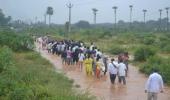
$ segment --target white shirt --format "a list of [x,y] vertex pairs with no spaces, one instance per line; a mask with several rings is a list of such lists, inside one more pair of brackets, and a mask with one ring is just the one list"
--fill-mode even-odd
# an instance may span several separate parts
[[63,45],[59,44],[57,46],[58,51],[61,51],[61,46]]
[[52,47],[52,43],[49,43],[47,46],[48,49],[51,49]]
[[61,47],[61,51],[64,51],[65,47],[65,44],[62,44]]
[[125,76],[126,74],[126,65],[123,63],[119,63],[118,66],[118,70],[119,76]]
[[72,52],[76,52],[75,51],[78,47],[79,46],[74,46],[72,50]]
[[84,54],[82,53],[80,53],[79,56],[79,61],[83,61],[85,58]]
[[83,46],[83,43],[80,43],[81,46]]
[[96,57],[98,54],[101,58],[102,56],[102,52],[101,51],[97,51],[96,53]]
[[[113,64],[111,63],[109,63],[108,68],[109,73],[112,74],[117,74],[118,71],[117,66],[117,65],[115,61],[113,62],[114,64],[114,65]],[[115,69],[115,65],[114,67],[115,64],[116,66],[116,67]]]
[[84,51],[84,47],[83,46],[79,48],[82,49],[80,50]]
[[116,65],[117,69],[118,68],[118,64],[119,65],[117,61],[113,61],[113,64]]
[[147,81],[145,86],[145,90],[147,90],[147,92],[159,93],[162,89],[163,91],[163,81],[161,75],[158,74],[158,73],[154,73],[150,75]]
[[90,50],[93,50],[94,45],[91,45],[90,48]]
[[100,67],[102,70],[103,71],[105,71],[105,67],[103,63],[102,59],[99,59],[99,63]]

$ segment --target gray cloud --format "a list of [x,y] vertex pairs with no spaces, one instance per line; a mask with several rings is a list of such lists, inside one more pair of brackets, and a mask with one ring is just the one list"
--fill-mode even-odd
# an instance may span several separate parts
[[[159,16],[158,9],[163,8],[170,6],[170,0],[0,0],[0,8],[6,13],[4,14],[10,15],[15,19],[20,19],[29,21],[30,20],[35,21],[35,17],[37,17],[39,21],[41,21],[45,18],[43,16],[48,6],[52,6],[54,9],[54,14],[52,17],[52,21],[53,23],[62,24],[66,22],[68,18],[68,9],[66,6],[67,3],[71,2],[75,5],[74,6],[72,10],[72,22],[74,23],[80,20],[86,20],[92,23],[93,19],[93,14],[91,9],[95,7],[99,10],[98,14],[97,15],[97,23],[110,22],[111,24],[114,20],[114,15],[113,11],[112,6],[118,6],[118,12],[117,10],[118,20],[123,20],[128,21],[129,19],[129,5],[134,5],[133,14],[133,20],[139,20],[139,21],[143,20],[143,16],[142,9],[146,9],[148,10],[147,15],[147,20],[152,19],[157,19]],[[164,17],[165,15],[165,10],[163,13]]]

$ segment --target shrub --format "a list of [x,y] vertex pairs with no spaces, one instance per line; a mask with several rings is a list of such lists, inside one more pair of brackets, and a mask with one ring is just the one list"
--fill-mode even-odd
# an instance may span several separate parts
[[151,56],[154,56],[156,52],[156,50],[150,47],[143,46],[138,48],[137,49],[134,54],[134,60],[137,61],[147,61],[145,60]]
[[148,37],[146,39],[145,37],[143,41],[145,45],[150,45],[154,44],[155,40],[154,38]]
[[161,58],[158,56],[154,56],[150,57],[148,60],[147,58],[147,62],[142,66],[140,66],[140,71],[146,73],[148,75],[152,72],[152,68],[156,68],[155,67],[159,70],[159,72],[162,76],[165,83],[170,84],[170,72],[169,74],[170,70],[170,65],[169,67],[170,63],[170,58]]
[[[12,100],[27,100],[31,99],[34,95],[32,91],[30,91],[32,90],[25,86],[18,86],[20,87],[15,87],[14,90],[12,90],[9,94],[9,99]],[[18,83],[18,85],[19,85],[19,84]],[[20,83],[20,85],[21,85],[21,84]]]
[[70,80],[61,73],[57,73],[56,71],[49,62],[42,58],[38,54],[31,51],[31,52],[22,53],[18,53],[14,54],[14,65],[12,70],[3,71],[0,75],[0,100],[92,100],[91,96],[84,93],[79,93],[75,92],[72,88],[74,80]]
[[8,30],[2,30],[4,31],[0,32],[0,44],[1,46],[6,45],[12,49],[12,50],[17,51],[24,51],[29,50],[33,48],[33,39],[29,36],[25,34],[18,34],[12,31]]
[[12,51],[7,47],[5,46],[1,48],[0,51],[0,73],[5,70],[10,66],[11,66],[12,62]]
[[152,68],[155,67],[159,66],[162,62],[162,59],[160,57],[156,56],[152,56],[148,58],[146,62],[143,66],[140,66],[140,71],[146,73],[148,75],[152,72]]
[[126,51],[126,48],[125,48],[118,46],[114,45],[116,46],[112,46],[108,51],[109,53],[117,55],[115,54],[119,54]]
[[170,45],[165,46],[163,49],[162,47],[162,51],[166,53],[170,53]]

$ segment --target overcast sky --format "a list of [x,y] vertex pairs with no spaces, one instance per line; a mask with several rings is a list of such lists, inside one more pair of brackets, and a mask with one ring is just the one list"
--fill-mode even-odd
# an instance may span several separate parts
[[164,8],[166,7],[170,7],[170,0],[0,0],[0,8],[3,9],[3,10],[6,15],[10,15],[14,19],[20,19],[26,21],[31,21],[35,22],[36,16],[39,21],[43,21],[44,19],[44,15],[47,8],[49,6],[53,7],[54,11],[54,15],[52,17],[52,22],[57,24],[61,24],[65,23],[68,19],[68,9],[65,5],[70,2],[74,5],[72,9],[72,22],[74,23],[79,21],[80,20],[86,20],[90,22],[91,23],[93,23],[93,14],[91,9],[93,8],[97,8],[99,10],[97,14],[97,23],[103,23],[107,22],[112,23],[114,22],[114,13],[112,8],[113,6],[117,6],[118,7],[117,14],[118,20],[122,20],[129,21],[129,5],[133,5],[133,20],[143,21],[143,14],[142,9],[147,9],[148,10],[146,20],[153,19],[158,19],[159,15],[158,9],[162,8],[164,10],[163,13],[164,18],[166,15]]

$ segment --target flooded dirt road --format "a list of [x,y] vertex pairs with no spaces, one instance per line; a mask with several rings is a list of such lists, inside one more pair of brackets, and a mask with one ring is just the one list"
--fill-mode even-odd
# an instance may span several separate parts
[[[127,80],[127,82],[126,86],[125,86],[118,84],[118,80],[116,78],[116,83],[115,85],[111,85],[108,73],[106,74],[108,75],[104,76],[100,79],[96,79],[92,76],[90,77],[85,74],[84,69],[81,73],[81,70],[80,72],[77,66],[63,66],[60,58],[56,55],[48,54],[47,51],[40,51],[40,54],[54,65],[56,69],[65,73],[67,77],[74,80],[75,84],[80,85],[80,90],[85,91],[89,91],[92,95],[96,96],[98,100],[146,100],[147,95],[148,94],[144,93],[144,87],[147,77],[137,71],[139,70],[133,66],[130,65],[129,70],[129,74],[126,80]],[[166,87],[164,93],[160,93],[158,96],[158,100],[170,100],[170,88]]]

